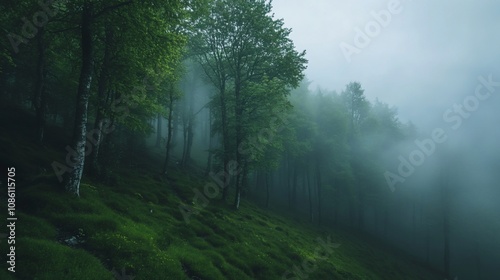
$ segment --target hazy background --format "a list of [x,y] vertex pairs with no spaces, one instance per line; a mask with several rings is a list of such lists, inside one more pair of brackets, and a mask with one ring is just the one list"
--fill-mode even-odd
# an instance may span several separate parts
[[[411,120],[419,125],[427,125],[430,119],[439,118],[445,109],[474,91],[478,75],[499,74],[495,67],[500,60],[500,35],[498,31],[499,21],[500,1],[418,1],[400,0],[402,12],[392,16],[390,24],[382,29],[379,35],[373,38],[368,46],[362,49],[360,54],[353,54],[351,63],[347,62],[339,46],[342,41],[353,45],[356,28],[364,29],[367,23],[373,19],[371,13],[386,9],[391,0],[361,1],[319,0],[312,1],[290,0],[274,0],[273,4],[276,17],[285,19],[285,25],[293,30],[291,37],[299,50],[306,49],[309,62],[306,74],[313,82],[313,87],[319,86],[340,91],[348,82],[356,80],[362,83],[366,95],[371,99],[378,98],[385,102],[398,107],[402,120]],[[431,115],[424,108],[438,110]]]
[[[500,200],[500,109],[500,87],[488,100],[480,102],[478,109],[455,131],[443,118],[444,112],[474,93],[480,76],[493,75],[493,81],[500,81],[499,63],[500,59],[500,1],[401,1],[402,12],[392,16],[391,22],[358,54],[354,54],[350,63],[345,58],[339,46],[343,42],[354,46],[355,28],[364,29],[367,23],[373,19],[371,13],[386,9],[390,0],[379,1],[301,0],[274,0],[275,17],[284,18],[286,26],[293,29],[291,36],[299,50],[306,50],[309,62],[306,74],[312,82],[312,88],[320,87],[340,92],[349,81],[360,81],[365,91],[365,95],[371,100],[377,99],[397,107],[401,121],[411,121],[417,126],[420,138],[429,136],[434,128],[443,128],[448,136],[448,142],[437,147],[437,151],[394,193],[394,200],[433,201],[421,210],[428,215],[429,225],[422,224],[419,228],[432,227],[430,262],[439,267],[442,263],[442,235],[438,208],[440,204],[439,179],[444,169],[448,169],[451,188],[451,231],[452,271],[461,279],[478,279],[478,274],[483,279],[500,279],[500,244],[499,240]],[[389,241],[425,260],[425,242],[414,239],[417,234],[411,225],[411,213],[399,213],[395,211],[394,215],[399,215],[397,229]],[[400,154],[406,158],[415,146],[409,142],[407,151]],[[448,158],[442,156],[445,148],[450,152]],[[481,269],[478,273],[479,262]]]

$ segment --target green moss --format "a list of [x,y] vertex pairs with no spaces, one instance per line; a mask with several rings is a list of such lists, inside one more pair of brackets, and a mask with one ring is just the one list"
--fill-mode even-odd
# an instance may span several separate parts
[[18,216],[19,222],[15,224],[17,225],[16,230],[16,235],[23,237],[29,237],[43,239],[50,239],[54,240],[56,237],[56,230],[54,226],[50,224],[45,220],[41,218],[20,213]]
[[68,232],[77,232],[80,228],[86,233],[91,233],[103,231],[113,231],[117,229],[119,225],[115,218],[113,217],[94,215],[96,214],[67,214],[65,215],[54,215],[53,222],[61,229]]
[[221,247],[227,244],[227,240],[216,234],[215,234],[208,236],[206,239],[206,241],[210,243],[212,246],[216,248]]
[[190,279],[186,276],[181,263],[178,258],[174,257],[166,252],[162,251],[152,250],[142,261],[138,263],[135,276],[137,276],[137,279],[156,279],[179,280],[186,280]]
[[[280,279],[285,272],[295,266],[300,267],[304,260],[313,258],[318,236],[324,238],[331,234],[333,241],[343,245],[335,250],[324,260],[318,260],[316,270],[306,276],[310,279],[443,279],[428,270],[413,264],[399,253],[390,251],[367,238],[330,230],[320,230],[308,224],[301,224],[263,210],[244,200],[239,211],[235,211],[227,204],[217,199],[209,201],[208,207],[193,204],[193,187],[202,190],[206,180],[181,171],[171,171],[167,176],[155,174],[150,170],[155,170],[162,164],[159,156],[150,157],[146,151],[137,159],[135,167],[119,167],[110,173],[115,183],[111,185],[99,180],[85,177],[81,184],[80,198],[69,196],[52,173],[51,162],[55,160],[64,160],[64,147],[69,139],[54,139],[61,142],[42,149],[28,140],[31,132],[27,131],[13,131],[0,136],[0,164],[19,166],[19,176],[24,181],[19,185],[18,202],[17,246],[18,260],[16,279],[113,279],[111,269],[124,270],[138,279]],[[58,243],[62,235],[72,236],[84,232],[84,243],[76,249]],[[189,224],[185,222],[179,208],[181,202],[199,210],[200,214],[191,216]],[[11,279],[12,275],[0,270],[0,279]],[[1,252],[7,251],[7,242],[0,242]]]
[[187,276],[191,278],[196,277],[203,279],[224,279],[224,277],[220,271],[214,265],[212,261],[208,256],[201,253],[201,251],[197,250],[190,246],[172,246],[168,252],[174,256],[179,259],[185,272]]
[[19,238],[16,243],[17,249],[16,277],[20,279],[101,279],[112,279],[112,274],[103,265],[99,260],[84,250],[78,249],[72,249],[52,241],[29,238]]

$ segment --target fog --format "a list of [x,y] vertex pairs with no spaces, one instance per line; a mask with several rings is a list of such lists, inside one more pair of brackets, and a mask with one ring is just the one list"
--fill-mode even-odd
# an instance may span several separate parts
[[[493,81],[500,81],[500,72],[498,68],[500,36],[498,32],[500,3],[496,1],[368,1],[322,1],[276,0],[274,4],[276,16],[284,18],[286,26],[293,29],[291,36],[299,49],[306,49],[309,62],[306,74],[313,82],[311,87],[320,87],[340,91],[345,84],[354,80],[361,82],[369,99],[378,98],[398,108],[398,117],[404,121],[410,121],[417,126],[419,140],[431,137],[433,129],[442,128],[447,136],[446,143],[437,144],[436,150],[405,182],[398,185],[393,199],[423,196],[434,196],[434,200],[440,200],[436,180],[444,164],[449,169],[451,200],[451,231],[452,271],[461,279],[498,279],[500,272],[497,264],[500,259],[498,230],[500,191],[499,185],[500,173],[500,131],[496,128],[499,123],[500,87],[496,87],[490,97],[480,101],[476,109],[460,117],[456,111],[448,115],[453,121],[444,117],[447,110],[454,110],[455,104],[463,104],[467,97],[473,96],[480,82],[478,78],[491,76]],[[352,55],[349,63],[339,46],[343,42],[353,45],[357,27],[362,30],[373,19],[373,14],[387,9],[391,2],[399,2],[401,12],[392,16],[390,22],[358,53]],[[412,239],[412,227],[405,229],[406,225],[411,225],[410,214],[399,213],[402,232],[394,232],[392,240],[406,250],[422,255],[422,245]],[[388,153],[395,160],[399,154],[406,158],[417,147],[410,141],[406,147]],[[483,276],[478,276],[476,254],[482,254]],[[430,259],[439,265],[441,250],[438,245]],[[433,240],[442,244],[442,234],[436,229]],[[394,172],[399,162],[392,162]]]
[[[321,114],[312,100],[322,95],[341,98],[347,84],[356,81],[361,84],[367,99],[373,106],[377,99],[394,109],[401,125],[411,127],[402,139],[392,141],[390,146],[379,146],[385,135],[367,133],[359,140],[366,149],[376,151],[374,158],[363,158],[364,162],[375,161],[377,165],[364,183],[361,175],[356,179],[342,177],[342,169],[314,167],[315,157],[298,157],[291,164],[286,151],[276,168],[256,168],[250,172],[249,186],[244,188],[249,198],[276,211],[283,211],[290,203],[294,205],[295,216],[316,221],[323,210],[323,224],[360,230],[415,257],[415,261],[442,271],[448,262],[454,279],[498,279],[500,254],[500,187],[500,132],[496,127],[500,120],[500,72],[498,68],[500,36],[496,29],[500,21],[496,13],[500,7],[500,2],[482,1],[480,5],[471,1],[454,2],[408,1],[322,1],[277,0],[273,2],[275,17],[284,19],[285,26],[293,30],[290,36],[298,50],[307,50],[306,89],[297,89],[290,99],[295,111],[312,115],[316,123]],[[222,159],[215,154],[223,146],[217,113],[210,111],[209,102],[216,104],[216,90],[196,62],[184,63],[187,70],[178,86],[184,94],[175,102],[171,148],[177,165],[190,166],[204,172],[217,172]],[[349,197],[350,192],[356,192],[355,183],[378,186],[377,200],[355,210],[360,202]],[[327,182],[331,176],[334,192],[319,194],[319,187],[322,181],[315,170],[326,169]],[[313,129],[303,128],[302,137],[306,139],[319,137]],[[372,37],[367,35],[377,18],[384,21]],[[334,163],[350,161],[341,155],[332,153]],[[326,201],[316,212],[311,208],[321,200]],[[318,185],[318,195],[310,194],[315,181]],[[336,123],[326,123],[334,130],[343,132]],[[363,220],[357,227],[353,225],[353,216]],[[163,141],[169,136],[164,128],[161,134]],[[348,45],[357,51],[351,52],[342,47]],[[155,143],[157,134],[150,137],[150,144]],[[325,158],[322,165],[333,164]],[[282,193],[288,191],[288,200]],[[319,151],[327,156],[329,151]],[[292,193],[290,181],[294,181]],[[169,121],[162,118],[163,125]],[[189,162],[180,162],[187,157]]]
[[[347,62],[339,46],[343,42],[353,44],[356,33],[355,28],[364,29],[368,22],[373,20],[372,12],[386,10],[390,1],[333,1],[321,0],[308,3],[297,0],[273,0],[275,16],[285,19],[285,25],[293,30],[291,36],[298,49],[306,49],[309,62],[306,74],[313,81],[313,85],[339,90],[350,81],[357,80],[363,84],[368,97],[372,98],[378,97],[386,102],[399,108],[401,117],[422,125],[429,124],[428,118],[440,117],[441,111],[455,102],[459,98],[470,93],[476,85],[478,75],[499,74],[495,66],[499,56],[497,48],[500,38],[497,31],[498,21],[497,14],[500,4],[496,1],[461,1],[457,3],[453,1],[400,1],[401,12],[392,16],[390,23],[380,31],[360,53],[353,55],[351,63]],[[423,107],[436,109],[436,114],[420,114]]]
[[[42,12],[35,2],[24,5],[0,4],[13,11],[0,16],[6,34],[0,50],[0,101],[25,115],[11,131],[23,130],[49,159],[47,165],[31,160],[34,178],[49,176],[71,196],[89,198],[89,183],[134,188],[135,180],[126,181],[131,170],[147,179],[141,190],[168,192],[176,201],[167,214],[185,222],[174,225],[189,230],[189,217],[194,217],[213,200],[219,201],[203,211],[238,211],[250,204],[316,230],[348,235],[344,255],[353,254],[360,263],[337,270],[336,257],[309,278],[342,275],[350,279],[389,279],[411,274],[407,279],[500,279],[500,89],[500,34],[499,1],[374,0],[370,1],[306,0],[215,0],[211,1],[177,1],[174,6],[160,1],[109,3],[105,1],[93,1],[48,3],[57,13]],[[273,270],[268,279],[282,273],[269,267],[284,259],[294,261],[309,255],[299,247],[300,256],[284,247],[289,253],[268,254],[269,259],[247,253],[263,262],[248,277]],[[375,241],[393,257],[416,265],[403,272],[400,265],[382,258],[383,269],[369,258],[378,254],[365,245]],[[216,229],[200,234],[196,230],[196,237],[220,234]],[[275,242],[290,243],[289,233],[278,227],[286,237]],[[202,279],[181,267],[188,278]],[[234,223],[251,221],[246,213]],[[51,149],[57,149],[65,158],[56,158]],[[133,263],[127,259],[113,259],[115,263]],[[220,277],[228,272],[213,268]],[[353,239],[365,244],[348,245]],[[144,266],[141,279],[150,272]],[[145,198],[134,190],[135,197]],[[361,265],[365,271],[354,271]]]

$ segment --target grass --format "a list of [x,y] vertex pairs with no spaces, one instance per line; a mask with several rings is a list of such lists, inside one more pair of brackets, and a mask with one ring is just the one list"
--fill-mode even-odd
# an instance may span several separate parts
[[[154,173],[156,161],[146,156],[137,160],[141,167],[116,169],[115,176],[119,177],[112,186],[85,178],[81,185],[81,198],[74,198],[65,193],[50,169],[51,161],[64,158],[64,149],[56,144],[41,149],[28,140],[29,127],[22,131],[2,123],[6,131],[14,131],[0,135],[0,144],[3,153],[0,165],[19,167],[17,196],[16,261],[16,273],[12,274],[4,269],[0,271],[0,279],[114,279],[115,273],[124,271],[138,279],[281,279],[287,270],[305,275],[310,279],[443,279],[439,274],[412,262],[409,258],[363,237],[332,229],[317,228],[268,212],[244,200],[238,212],[213,199],[206,209],[198,206],[199,214],[191,216],[190,223],[186,223],[179,210],[180,203],[190,204],[194,194],[192,188],[202,189],[205,180],[180,171],[170,174],[166,181]],[[314,251],[319,247],[318,237],[325,241],[330,236],[332,243],[339,243],[340,247],[331,249],[325,259],[317,259]],[[0,244],[0,252],[8,252],[7,243],[3,240]],[[68,245],[67,240],[73,238],[79,241],[76,245]],[[6,205],[6,198],[2,196],[1,203]],[[309,259],[305,269],[301,265]]]

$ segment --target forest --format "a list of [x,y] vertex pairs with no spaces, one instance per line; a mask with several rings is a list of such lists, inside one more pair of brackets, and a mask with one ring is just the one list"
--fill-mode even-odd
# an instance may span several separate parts
[[[500,243],[500,173],[499,92],[497,16],[492,12],[500,6],[491,0],[482,7],[458,3],[438,4],[435,11],[425,14],[431,2],[414,3],[392,0],[367,4],[320,1],[306,5],[298,1],[268,0],[46,0],[0,1],[0,129],[0,178],[3,227],[0,231],[1,279],[455,279],[499,279]],[[440,15],[449,6],[454,19],[445,22]],[[343,38],[327,46],[328,37]],[[430,19],[421,24],[423,14]],[[351,19],[359,26],[350,28]]]

